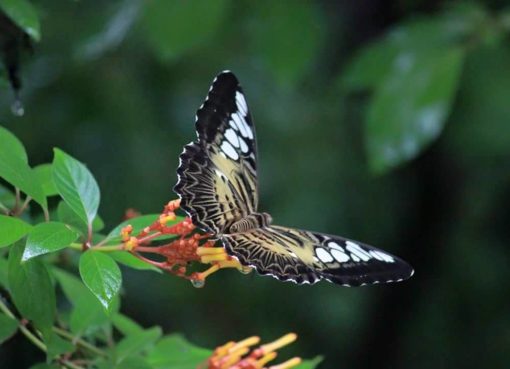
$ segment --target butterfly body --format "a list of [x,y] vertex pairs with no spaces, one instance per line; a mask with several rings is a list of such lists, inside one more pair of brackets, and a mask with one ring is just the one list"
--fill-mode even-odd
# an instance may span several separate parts
[[203,104],[197,112],[196,120],[197,140],[184,147],[177,172],[179,180],[173,190],[180,196],[182,209],[189,215],[196,226],[220,240],[228,253],[238,259],[242,265],[254,267],[261,274],[271,275],[281,280],[288,280],[300,283],[314,283],[322,279],[346,286],[354,286],[401,281],[410,277],[414,271],[406,262],[381,250],[362,243],[337,236],[273,225],[271,215],[258,211],[257,152],[254,126],[244,94],[235,76],[230,72],[223,72],[216,77]]
[[267,213],[253,213],[237,221],[230,226],[228,232],[230,234],[242,233],[266,227],[270,225],[272,221],[272,217]]

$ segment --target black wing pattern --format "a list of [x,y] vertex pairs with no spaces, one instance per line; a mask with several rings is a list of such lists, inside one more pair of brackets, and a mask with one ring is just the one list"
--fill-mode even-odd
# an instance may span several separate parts
[[288,280],[300,283],[314,283],[323,279],[345,286],[358,286],[370,284],[398,282],[408,278],[413,274],[413,270],[406,262],[395,256],[371,246],[355,241],[336,236],[278,226],[269,226],[241,233],[225,235],[221,238],[228,252],[237,257],[242,264],[254,267],[260,274],[271,275],[281,280]]
[[322,279],[346,286],[396,282],[409,278],[414,270],[404,261],[377,248],[355,241],[336,236],[272,225],[268,215],[257,213],[258,198],[255,130],[243,92],[235,76],[229,71],[220,74],[215,78],[204,103],[197,112],[196,121],[197,141],[185,146],[177,172],[178,181],[174,189],[181,199],[181,207],[189,215],[196,226],[220,239],[229,254],[236,257],[244,265],[253,267],[261,274],[271,275],[281,280],[288,280],[300,283],[314,283]]
[[256,163],[256,152],[255,131],[245,97],[236,77],[230,72],[226,71],[218,75],[213,82],[205,101],[196,113],[196,128],[198,140],[187,145],[180,157],[180,164],[177,171],[178,181],[173,190],[181,197],[181,207],[192,219],[194,224],[205,231],[215,234],[221,234],[234,222],[256,211],[258,202]]

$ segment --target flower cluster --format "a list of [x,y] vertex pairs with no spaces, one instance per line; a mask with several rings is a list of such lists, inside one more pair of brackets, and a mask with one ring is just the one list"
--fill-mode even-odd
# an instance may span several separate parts
[[[163,212],[155,222],[145,228],[137,235],[133,235],[133,227],[129,225],[120,230],[124,249],[129,251],[139,258],[161,269],[180,277],[190,280],[195,287],[201,287],[205,284],[205,280],[208,276],[222,268],[235,268],[244,273],[249,273],[251,268],[243,266],[234,258],[228,255],[223,247],[215,247],[215,241],[210,239],[211,235],[197,233],[192,221],[188,217],[178,223],[168,226],[167,224],[177,218],[175,212],[180,206],[180,200],[173,200],[166,205]],[[208,269],[202,272],[188,273],[188,265],[191,261],[211,265]],[[177,237],[167,244],[156,246],[150,246],[151,242],[157,238],[170,235]],[[143,253],[157,254],[164,257],[164,261],[156,261],[143,256]]]
[[212,355],[208,360],[207,365],[207,369],[289,369],[301,364],[301,358],[295,357],[284,362],[276,365],[267,366],[268,363],[276,358],[277,354],[277,350],[293,342],[297,339],[297,334],[290,333],[270,343],[264,344],[254,349],[250,348],[260,342],[260,338],[256,336],[250,337],[238,342],[229,342],[222,346],[216,348]]

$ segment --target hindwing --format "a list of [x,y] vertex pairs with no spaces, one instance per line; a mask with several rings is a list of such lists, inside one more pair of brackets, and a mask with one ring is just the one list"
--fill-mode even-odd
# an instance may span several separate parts
[[397,257],[371,246],[355,241],[336,236],[278,226],[270,226],[242,233],[225,235],[221,238],[228,252],[237,257],[243,265],[252,266],[261,274],[269,274],[281,280],[290,280],[299,283],[314,283],[321,279],[325,279],[344,286],[357,286],[369,284],[396,282],[409,278],[413,272],[412,268],[405,262]]

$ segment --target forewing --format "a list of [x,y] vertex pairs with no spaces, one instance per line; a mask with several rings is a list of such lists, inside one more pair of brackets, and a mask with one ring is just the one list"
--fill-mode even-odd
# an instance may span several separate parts
[[252,266],[261,274],[269,274],[281,280],[290,280],[299,283],[314,283],[321,279],[325,279],[337,284],[348,286],[356,286],[381,283],[398,282],[409,278],[413,273],[413,269],[404,261],[380,249],[341,237],[277,226],[271,226],[244,233],[225,235],[222,240],[228,252],[237,257],[242,264]]
[[221,234],[235,221],[256,211],[258,203],[256,161],[256,149],[255,130],[243,92],[235,76],[230,72],[223,72],[215,78],[204,103],[196,113],[196,128],[198,139],[185,147],[180,157],[180,164],[177,171],[178,181],[174,189],[181,199],[181,207],[192,219],[195,224],[207,232]]

